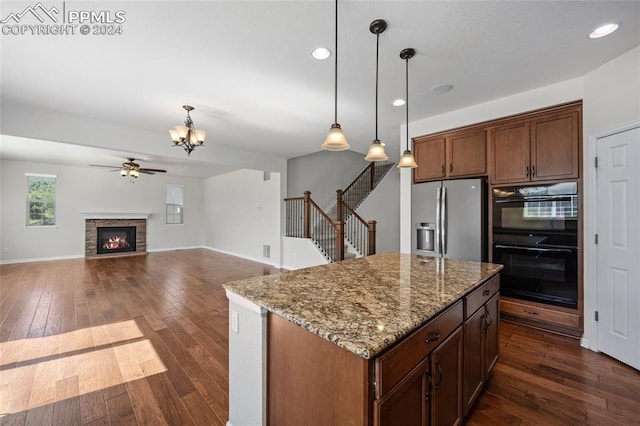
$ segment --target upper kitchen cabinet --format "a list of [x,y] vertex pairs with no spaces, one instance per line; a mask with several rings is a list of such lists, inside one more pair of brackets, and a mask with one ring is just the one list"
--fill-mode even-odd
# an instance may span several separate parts
[[494,127],[489,130],[490,152],[491,165],[489,175],[492,184],[514,183],[566,179],[574,179],[579,177],[580,116],[581,106],[572,106],[571,107],[533,116],[529,118]]
[[418,168],[414,169],[414,182],[419,182],[452,178],[487,175],[487,167],[486,132],[483,128],[478,130],[462,130],[436,136],[414,138],[414,151]]

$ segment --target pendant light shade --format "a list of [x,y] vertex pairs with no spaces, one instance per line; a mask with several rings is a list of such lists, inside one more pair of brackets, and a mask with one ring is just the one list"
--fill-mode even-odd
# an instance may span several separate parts
[[370,32],[376,35],[376,70],[375,101],[375,138],[370,146],[367,154],[364,159],[367,161],[384,161],[388,160],[388,156],[386,155],[384,147],[378,138],[378,85],[379,77],[378,79],[379,49],[379,38],[381,33],[384,32],[387,27],[386,21],[380,19],[376,19],[370,25]]
[[412,48],[405,48],[400,53],[400,58],[406,61],[406,95],[405,99],[406,113],[406,148],[398,163],[397,168],[417,168],[418,166],[412,153],[409,147],[409,115],[408,108],[409,104],[408,95],[409,92],[408,87],[409,83],[408,72],[408,60],[415,55],[415,50]]
[[350,147],[342,130],[340,125],[337,120],[337,87],[338,65],[338,0],[335,0],[335,26],[334,73],[334,121],[324,142],[321,147],[325,150],[334,151],[339,151],[348,150]]

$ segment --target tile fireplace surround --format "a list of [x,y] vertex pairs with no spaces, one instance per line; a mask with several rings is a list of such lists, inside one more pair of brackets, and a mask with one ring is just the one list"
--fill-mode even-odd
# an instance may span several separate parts
[[[146,234],[147,220],[151,213],[113,213],[83,213],[85,221],[85,259],[91,259],[109,257],[122,256],[141,255],[146,254]],[[97,227],[123,227],[125,226],[136,226],[136,251],[130,252],[99,254],[97,252]]]

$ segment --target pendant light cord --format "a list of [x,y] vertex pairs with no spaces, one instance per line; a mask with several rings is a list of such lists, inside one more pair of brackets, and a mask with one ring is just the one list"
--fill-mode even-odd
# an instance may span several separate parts
[[375,140],[378,141],[378,84],[379,50],[379,37],[380,33],[379,32],[375,35],[377,36],[376,47],[376,74],[375,97]]
[[409,148],[409,134],[408,130],[409,122],[409,102],[408,98],[409,92],[408,88],[409,84],[408,75],[408,62],[409,58],[406,58],[406,91],[405,95],[406,117],[406,149],[408,152]]
[[334,123],[338,123],[337,116],[337,96],[338,74],[338,0],[336,0],[335,3],[335,56],[334,79]]

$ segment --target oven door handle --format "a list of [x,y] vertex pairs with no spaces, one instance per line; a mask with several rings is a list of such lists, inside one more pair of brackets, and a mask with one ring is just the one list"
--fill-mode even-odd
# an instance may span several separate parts
[[542,201],[572,201],[572,196],[536,196],[538,197],[530,196],[525,196],[523,197],[513,197],[509,198],[499,199],[494,198],[494,203],[498,204],[509,203],[521,202]]
[[517,246],[495,245],[495,249],[511,249],[529,251],[541,252],[562,253],[572,253],[572,249],[563,249],[557,248],[559,249],[549,248],[541,248],[527,247]]

